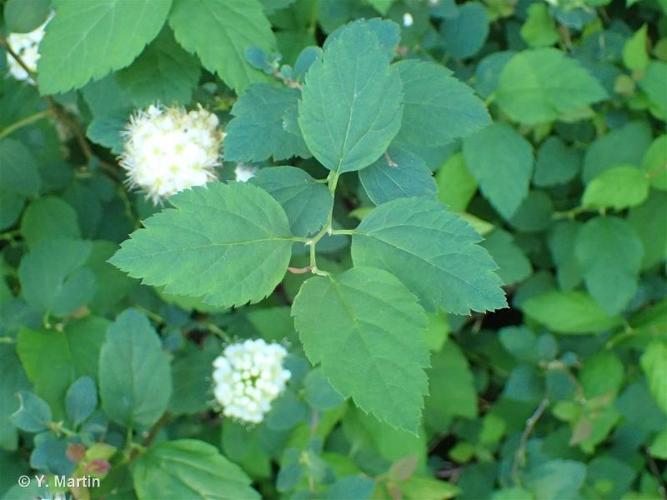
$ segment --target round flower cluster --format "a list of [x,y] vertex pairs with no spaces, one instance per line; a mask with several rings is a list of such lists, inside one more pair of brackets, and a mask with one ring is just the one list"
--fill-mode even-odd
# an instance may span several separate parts
[[[52,17],[52,14],[43,24],[34,30],[28,33],[10,33],[7,38],[7,43],[12,50],[19,56],[27,68],[34,72],[37,70],[37,64],[40,56],[39,51],[39,46],[45,34],[45,27]],[[7,52],[7,61],[10,73],[16,80],[27,81],[33,83],[28,72]]]
[[260,423],[270,409],[272,402],[284,389],[292,374],[282,366],[287,352],[283,346],[275,343],[267,343],[260,338],[229,345],[224,349],[223,354],[215,359],[213,365],[214,395],[223,408],[223,415],[251,423]]
[[184,108],[178,107],[153,106],[135,113],[123,133],[125,140],[124,150],[119,163],[128,173],[128,182],[130,186],[143,189],[156,205],[162,199],[189,188],[202,185],[215,178],[214,168],[220,165],[220,148],[224,133],[218,129],[219,122],[216,116],[200,107],[196,110],[187,112]]

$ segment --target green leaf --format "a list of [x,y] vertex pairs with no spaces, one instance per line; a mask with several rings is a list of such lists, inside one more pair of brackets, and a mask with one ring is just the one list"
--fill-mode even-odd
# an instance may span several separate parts
[[531,144],[510,126],[499,122],[488,127],[465,139],[463,145],[463,151],[467,167],[476,178],[483,194],[504,218],[508,219],[512,216],[528,193],[533,166],[533,153]]
[[373,203],[377,205],[390,201],[397,198],[419,196],[434,197],[437,189],[431,171],[420,158],[395,146],[391,146],[385,156],[381,157],[370,166],[359,172],[359,179],[366,193]]
[[647,26],[645,23],[641,28],[634,33],[625,43],[622,54],[624,66],[633,71],[646,69],[650,61],[647,51]]
[[531,125],[558,120],[581,112],[594,103],[606,98],[607,94],[603,87],[575,60],[567,57],[563,52],[552,48],[545,48],[523,51],[512,57],[502,70],[496,95],[496,101],[504,112],[516,121]]
[[597,303],[592,297],[585,293],[577,291],[563,292],[554,290],[534,296],[526,300],[522,305],[523,312],[529,317],[557,333],[570,334],[579,334],[598,333],[612,329],[622,324],[622,319],[618,316],[610,316]]
[[647,96],[651,104],[651,110],[652,114],[663,121],[667,120],[667,95],[664,91],[664,86],[667,79],[667,63],[658,61],[650,61],[643,78],[638,83],[640,88]]
[[591,180],[584,191],[582,202],[584,206],[596,208],[613,208],[617,210],[639,205],[645,201],[649,193],[649,183],[645,173],[641,170],[631,165],[621,165],[606,170]]
[[134,485],[139,500],[168,499],[178,499],[255,500],[261,498],[251,487],[251,481],[240,468],[222,456],[214,446],[197,440],[182,439],[160,443],[152,447],[138,458],[132,469]]
[[667,414],[667,343],[653,340],[647,347],[641,357],[641,366],[646,376],[651,394],[662,411]]
[[267,80],[266,75],[249,64],[245,57],[246,50],[255,46],[270,52],[275,48],[275,36],[258,0],[174,0],[174,5],[168,21],[180,45],[190,52],[196,52],[205,68],[212,72],[217,72],[221,79],[239,94],[250,84]]
[[148,428],[162,416],[168,405],[172,390],[170,366],[166,355],[163,351],[159,338],[146,317],[134,310],[128,310],[117,317],[116,321],[108,328],[105,341],[101,348],[99,364],[99,386],[103,409],[112,420],[127,427]]
[[567,146],[559,136],[550,136],[538,149],[533,180],[536,186],[543,187],[549,187],[567,183],[577,176],[581,168],[582,159],[582,155],[576,150]]
[[377,11],[383,15],[386,15],[394,1],[395,0],[367,0]]
[[175,208],[166,209],[144,221],[145,228],[134,232],[109,261],[134,278],[142,278],[143,283],[154,286],[163,286],[166,293],[204,298],[207,303],[218,306],[232,306],[258,301],[270,294],[285,274],[291,254],[292,239],[287,216],[278,202],[263,190],[253,185],[235,182],[230,184],[216,183],[182,192],[170,199]]
[[259,83],[250,86],[235,103],[231,112],[234,117],[225,128],[224,149],[225,160],[230,161],[258,162],[272,158],[277,161],[297,156],[306,157],[310,156],[299,130],[293,130],[289,127],[290,121],[296,121],[297,105],[301,93],[296,89]]
[[323,373],[321,368],[315,368],[308,373],[304,380],[304,398],[313,409],[320,411],[326,411],[337,407],[343,403],[344,399],[330,384]]
[[301,236],[306,236],[317,231],[326,223],[333,204],[333,197],[326,185],[313,179],[308,173],[298,168],[286,166],[282,167],[261,168],[251,182],[265,190],[278,201],[285,211],[290,222],[290,228],[293,234]]
[[642,269],[648,269],[667,258],[667,193],[652,191],[647,201],[643,204],[637,207],[631,208],[628,214],[627,222],[632,226],[642,242],[644,250],[644,254],[642,262]]
[[42,399],[30,392],[26,391],[21,391],[17,393],[19,401],[19,407],[14,414],[12,414],[10,419],[12,424],[17,428],[26,432],[37,433],[47,430],[48,426],[52,419],[52,414],[48,404]]
[[448,144],[458,138],[464,137],[485,127],[491,123],[487,109],[471,88],[452,76],[448,69],[438,64],[413,59],[400,62],[394,66],[400,75],[404,91],[402,125],[395,140],[421,146],[439,146]]
[[42,311],[61,317],[66,316],[91,301],[95,293],[96,283],[95,277],[91,271],[84,266],[90,254],[91,246],[89,242],[59,239],[41,241],[22,259],[19,268],[19,277],[22,295],[29,304]]
[[30,247],[34,247],[43,240],[66,238],[79,239],[81,235],[76,212],[69,204],[60,198],[52,196],[45,196],[32,201],[23,215],[21,223],[21,233]]
[[448,312],[459,314],[468,314],[470,310],[479,311],[492,310],[505,307],[506,303],[500,280],[495,273],[496,265],[485,249],[478,244],[481,238],[465,221],[447,210],[437,201],[424,198],[402,198],[381,205],[373,210],[357,228],[352,239],[352,255],[355,265],[377,267],[387,270],[396,276],[412,290],[429,309],[441,308]]
[[547,4],[535,3],[528,6],[528,16],[521,28],[520,32],[521,36],[530,47],[546,47],[554,45],[560,38],[554,21],[549,14],[549,9]]
[[305,85],[299,107],[299,125],[308,148],[315,158],[328,169],[339,173],[361,169],[371,164],[383,154],[401,126],[402,104],[401,80],[397,70],[390,69],[388,57],[374,32],[364,23],[354,23],[339,31],[338,36],[325,47],[322,58],[314,62],[306,75]]
[[66,413],[70,421],[76,426],[81,424],[90,416],[97,406],[97,390],[94,379],[88,376],[84,376],[77,379],[69,388],[66,393],[65,404]]
[[537,499],[544,500],[559,500],[567,498],[578,498],[578,492],[583,485],[586,478],[586,465],[580,462],[559,459],[545,462],[529,471],[525,480],[526,487],[530,490]]
[[[639,121],[634,121],[613,130],[594,141],[586,151],[582,175],[583,180],[586,184],[607,169],[621,165],[640,165],[646,149],[650,146],[652,138],[651,130],[647,123]],[[620,149],[619,144],[623,144],[625,146]]]
[[446,205],[450,210],[463,213],[477,190],[477,182],[466,167],[465,161],[462,153],[456,153],[449,158],[436,173],[436,179],[438,191],[438,199]]
[[601,307],[611,315],[622,312],[637,290],[638,276],[643,255],[643,247],[640,239],[632,227],[625,220],[615,217],[597,217],[586,222],[578,233],[575,245],[575,253],[588,290]]
[[489,32],[489,19],[484,5],[478,2],[467,2],[460,5],[456,10],[454,16],[445,18],[442,23],[441,27],[441,31],[445,48],[448,54],[457,59],[462,59],[470,57],[476,54],[483,46]]
[[429,428],[438,432],[445,432],[452,417],[461,417],[472,419],[477,416],[477,396],[474,383],[474,378],[467,361],[460,348],[451,341],[447,341],[441,351],[433,354],[431,361],[432,366],[428,371],[429,381],[429,394],[425,402],[425,421]]
[[0,448],[7,450],[16,450],[18,445],[18,436],[16,428],[10,421],[10,415],[18,409],[19,405],[16,396],[17,392],[29,390],[30,385],[25,375],[13,345],[9,344],[0,345]]
[[4,10],[4,18],[9,32],[16,33],[27,33],[36,29],[45,22],[51,9],[50,0],[9,0],[5,3]]
[[121,88],[125,90],[131,101],[137,107],[146,107],[156,102],[160,102],[166,105],[181,104],[188,104],[191,100],[193,90],[199,81],[200,73],[200,65],[196,58],[183,50],[176,42],[170,30],[166,27],[160,34],[129,67],[119,72],[116,76],[117,81]]
[[651,444],[649,448],[649,453],[654,457],[663,460],[667,460],[667,428],[665,430],[656,435]]
[[47,27],[46,34],[40,45],[40,57],[38,65],[38,77],[39,89],[42,94],[62,93],[74,88],[80,88],[92,79],[98,79],[110,72],[128,66],[142,51],[147,43],[158,35],[166,19],[171,6],[171,0],[134,0],[130,2],[118,0],[58,0],[56,14]]
[[578,286],[581,282],[583,278],[579,264],[575,254],[575,245],[577,236],[582,224],[574,221],[560,221],[554,225],[548,238],[548,243],[552,256],[557,268],[557,277],[560,287],[564,290],[570,290]]
[[667,135],[663,134],[655,139],[645,153],[641,164],[642,168],[646,173],[649,179],[651,186],[659,190],[667,191]]
[[171,366],[173,391],[169,405],[169,411],[175,415],[199,413],[206,410],[212,397],[211,386],[212,363],[219,353],[219,349],[212,344],[205,344],[203,349],[192,347],[183,356],[177,357]]
[[12,139],[4,139],[0,141],[0,190],[27,196],[33,196],[37,194],[41,185],[41,181],[35,160],[29,149],[20,142]]
[[73,382],[82,376],[97,377],[99,351],[104,340],[105,330],[108,324],[106,320],[92,316],[84,319],[68,323],[63,331],[49,330],[32,330],[24,327],[19,333],[17,341],[17,349],[19,357],[28,377],[34,385],[35,392],[49,403],[56,417],[62,419],[65,415],[64,401],[68,389]]
[[530,262],[523,252],[516,244],[511,234],[501,229],[496,229],[488,235],[481,245],[487,250],[499,267],[498,274],[502,280],[504,285],[509,285],[523,280],[529,277],[532,272],[532,267]]
[[304,283],[293,304],[292,314],[306,353],[313,364],[320,363],[324,374],[337,392],[346,397],[351,397],[359,407],[395,427],[416,433],[419,424],[423,398],[427,391],[427,380],[423,369],[428,366],[428,350],[423,335],[426,325],[426,315],[417,300],[397,278],[382,270],[364,267],[355,267],[338,276],[314,277]]

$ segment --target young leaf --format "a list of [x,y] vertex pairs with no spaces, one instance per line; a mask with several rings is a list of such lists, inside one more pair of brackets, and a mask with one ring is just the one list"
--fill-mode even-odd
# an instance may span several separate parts
[[391,272],[410,288],[429,309],[441,308],[455,314],[468,314],[470,310],[483,311],[506,307],[506,303],[500,279],[495,273],[497,266],[486,250],[479,245],[481,238],[465,221],[447,210],[437,201],[424,198],[401,198],[376,207],[359,225],[352,239],[352,255],[355,265],[378,267]]
[[475,179],[468,170],[462,153],[456,153],[449,158],[440,168],[436,174],[436,179],[438,190],[438,199],[446,205],[451,210],[455,212],[463,212],[474,195],[477,190],[477,183]]
[[70,420],[75,426],[79,425],[89,417],[95,409],[97,405],[97,390],[94,379],[88,376],[84,376],[79,378],[71,385],[67,391],[65,401],[65,407],[67,415]]
[[8,138],[0,141],[0,190],[27,196],[33,196],[37,194],[41,185],[41,181],[38,170],[36,166],[36,161],[28,148],[21,142]]
[[528,194],[533,167],[533,154],[531,144],[510,126],[503,123],[496,123],[465,139],[463,145],[463,152],[467,167],[477,180],[483,194],[505,219],[509,219],[519,207],[524,199]]
[[303,170],[295,167],[284,166],[260,169],[256,176],[250,181],[265,190],[279,202],[285,211],[289,220],[292,233],[299,236],[306,236],[319,230],[325,223],[333,203],[333,197],[326,185],[318,182]]
[[100,318],[89,317],[68,324],[63,331],[34,330],[23,327],[17,338],[17,352],[28,377],[34,385],[34,391],[48,402],[57,418],[64,418],[65,409],[63,404],[67,390],[74,381],[82,376],[97,377],[99,354],[108,322]]
[[429,365],[429,355],[423,333],[426,326],[426,315],[413,294],[395,277],[385,271],[364,267],[355,267],[338,276],[314,277],[305,282],[293,303],[292,314],[305,350],[312,363],[320,363],[324,374],[337,392],[346,397],[351,397],[359,407],[395,427],[417,433],[424,396],[427,391],[427,380],[423,369]]
[[251,486],[251,481],[241,469],[221,455],[216,447],[202,441],[191,439],[182,439],[163,442],[152,447],[138,458],[132,469],[132,476],[137,495],[140,500],[163,498],[194,498],[224,500],[259,500],[260,496]]
[[246,91],[235,103],[231,112],[234,117],[229,123],[225,131],[224,148],[225,161],[235,161],[256,162],[266,160],[272,157],[277,161],[297,156],[308,157],[309,155],[299,129],[291,130],[288,126],[291,120],[296,121],[297,104],[300,93],[297,89],[278,87],[267,84],[256,84],[249,87]]
[[569,58],[561,51],[550,48],[523,51],[517,54],[506,64],[501,73],[496,98],[501,109],[514,120],[531,125],[553,121],[569,114],[574,114],[607,97],[607,93],[597,80],[590,75],[576,60]]
[[663,342],[657,340],[650,343],[647,347],[641,358],[641,366],[647,378],[650,390],[655,400],[664,413],[667,413],[667,345]]
[[163,351],[159,338],[146,317],[134,310],[127,310],[119,316],[107,331],[106,340],[101,348],[99,366],[99,386],[103,409],[113,421],[127,427],[147,428],[157,421],[167,408],[172,391],[170,367],[166,355]]
[[166,19],[171,6],[171,0],[134,0],[130,2],[122,2],[118,0],[96,0],[92,1],[70,0],[60,0],[57,5],[55,18],[48,24],[44,39],[40,45],[41,56],[38,66],[39,91],[43,94],[63,93],[73,88],[80,88],[92,79],[99,79],[111,71],[128,66],[142,51],[147,43],[158,35]]
[[287,216],[278,202],[263,190],[253,185],[241,183],[216,183],[182,192],[170,199],[175,208],[166,209],[144,221],[145,228],[134,232],[109,261],[134,278],[142,278],[143,283],[154,286],[163,286],[166,293],[204,298],[207,303],[218,306],[232,306],[258,301],[270,294],[283,277],[290,259],[292,242]]
[[36,433],[47,430],[49,422],[52,420],[52,415],[48,404],[42,399],[31,392],[25,391],[21,391],[17,394],[20,406],[17,411],[10,418],[12,424],[19,429],[27,432]]
[[554,290],[537,295],[526,300],[522,305],[523,312],[531,318],[543,324],[552,331],[565,334],[579,334],[598,333],[609,330],[621,324],[623,319],[619,316],[609,316],[590,295],[580,291],[563,292]]
[[341,30],[336,38],[326,46],[322,58],[314,62],[307,74],[302,99],[299,104],[299,125],[308,148],[315,158],[327,168],[340,173],[359,170],[371,164],[382,155],[400,128],[402,109],[401,80],[397,71],[390,68],[387,54],[380,45],[377,35],[364,23],[354,23]]
[[174,0],[174,5],[168,21],[174,31],[176,39],[186,50],[197,53],[204,67],[212,72],[217,72],[224,82],[239,94],[250,84],[267,80],[267,75],[252,67],[246,60],[245,52],[248,48],[256,46],[268,51],[274,49],[275,39],[268,21],[258,0]]
[[584,206],[596,208],[612,208],[619,210],[633,206],[639,205],[645,201],[649,193],[649,183],[645,173],[641,170],[631,165],[622,165],[606,170],[591,180],[584,191],[582,202]]
[[491,123],[490,117],[484,104],[474,93],[472,89],[452,76],[448,69],[438,64],[411,59],[397,63],[394,68],[399,72],[403,86],[404,100],[402,124],[396,140],[420,146],[434,146],[445,145],[458,138],[464,137],[485,127]]
[[643,255],[643,246],[636,232],[625,220],[615,217],[596,217],[585,224],[578,233],[575,245],[575,253],[588,290],[602,308],[611,315],[622,311],[636,292],[638,284],[638,275]]

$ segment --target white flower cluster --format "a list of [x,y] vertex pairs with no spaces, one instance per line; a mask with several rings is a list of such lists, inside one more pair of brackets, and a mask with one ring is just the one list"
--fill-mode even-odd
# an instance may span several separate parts
[[[45,34],[45,27],[52,17],[52,14],[43,24],[34,30],[28,33],[12,33],[8,35],[7,42],[9,46],[21,59],[28,68],[33,72],[37,70],[37,64],[40,56],[39,51],[39,46]],[[34,83],[30,77],[29,73],[20,65],[16,61],[8,52],[7,54],[7,61],[10,73],[15,79]]]
[[219,122],[216,116],[200,107],[196,110],[187,112],[183,107],[173,107],[151,106],[135,113],[123,133],[125,140],[124,150],[119,163],[128,173],[129,186],[142,188],[155,203],[180,191],[196,186],[203,185],[215,178],[214,168],[220,165],[220,148],[224,133],[218,129]]
[[272,401],[282,392],[291,376],[290,371],[282,367],[287,352],[283,346],[275,343],[267,343],[261,339],[232,344],[226,347],[222,355],[215,359],[213,364],[214,394],[217,400],[223,406],[223,415],[251,423],[260,423],[270,409]]

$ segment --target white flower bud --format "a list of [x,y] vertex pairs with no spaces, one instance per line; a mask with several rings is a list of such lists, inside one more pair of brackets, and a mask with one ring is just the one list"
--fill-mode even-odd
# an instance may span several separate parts
[[413,25],[414,21],[413,17],[409,12],[405,12],[403,16],[403,26],[405,27],[409,27]]
[[283,391],[292,374],[282,366],[288,352],[280,344],[270,344],[261,339],[245,341],[227,346],[221,355],[213,363],[214,395],[222,407],[223,415],[250,423],[260,423],[270,409],[272,401]]
[[125,140],[124,151],[120,159],[120,164],[127,172],[129,185],[144,190],[150,199],[155,203],[180,191],[205,184],[215,178],[214,168],[220,165],[220,147],[224,135],[218,128],[219,121],[215,115],[201,108],[189,112],[179,107],[151,106],[135,113],[123,133]]
[[253,167],[243,164],[238,164],[235,168],[235,180],[238,182],[246,182],[252,178],[256,175],[257,168]]

